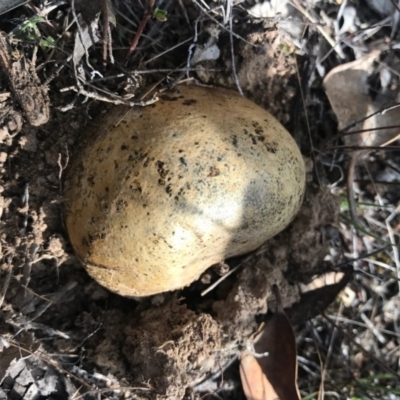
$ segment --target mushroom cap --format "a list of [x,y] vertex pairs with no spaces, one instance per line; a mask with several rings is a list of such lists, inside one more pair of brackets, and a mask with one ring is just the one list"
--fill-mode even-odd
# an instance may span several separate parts
[[121,107],[113,107],[89,133],[91,140],[69,171],[65,189],[66,205],[65,220],[70,239],[77,255],[91,276],[111,291],[127,296],[144,296],[181,288],[196,280],[208,267],[227,258],[251,252],[287,226],[300,208],[305,188],[305,170],[302,156],[294,140],[278,121],[266,111],[249,100],[230,90],[205,88],[196,86],[181,86],[177,92],[164,95],[156,104],[138,110]]

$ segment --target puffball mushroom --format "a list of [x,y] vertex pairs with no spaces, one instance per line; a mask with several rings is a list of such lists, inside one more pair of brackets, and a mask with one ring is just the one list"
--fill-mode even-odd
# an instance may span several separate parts
[[109,290],[125,296],[145,296],[181,288],[193,282],[209,267],[228,258],[253,251],[288,225],[300,208],[305,188],[305,169],[302,156],[294,140],[278,121],[262,108],[232,91],[194,86],[181,86],[173,93],[165,94],[153,105],[138,110],[117,106],[106,113],[89,134],[94,137],[71,168],[66,184],[66,224],[70,239],[77,255],[91,276]]

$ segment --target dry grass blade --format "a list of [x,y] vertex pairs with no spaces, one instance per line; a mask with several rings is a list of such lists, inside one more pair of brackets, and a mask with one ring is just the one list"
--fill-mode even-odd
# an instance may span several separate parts
[[254,347],[255,353],[248,351],[244,352],[241,358],[240,375],[244,391],[248,400],[273,400],[278,398],[281,400],[299,400],[300,398],[297,386],[297,354],[295,336],[290,322],[284,311],[278,287],[275,284],[273,288],[277,304],[277,311],[261,325],[254,341]]

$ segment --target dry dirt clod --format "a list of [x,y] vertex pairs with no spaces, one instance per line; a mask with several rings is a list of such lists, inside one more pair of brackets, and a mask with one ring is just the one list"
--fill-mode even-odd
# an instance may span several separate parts
[[[13,96],[20,106],[23,114],[29,124],[33,126],[39,126],[45,124],[49,119],[49,107],[50,101],[48,95],[48,89],[40,81],[36,73],[35,66],[35,60],[28,60],[24,54],[13,51],[11,46],[9,37],[0,31],[0,65],[2,72],[6,77]],[[9,129],[15,133],[18,129]]]

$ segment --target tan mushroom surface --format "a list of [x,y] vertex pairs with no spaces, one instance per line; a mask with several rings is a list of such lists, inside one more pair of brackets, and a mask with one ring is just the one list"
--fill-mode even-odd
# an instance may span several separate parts
[[66,212],[65,219],[70,239],[77,255],[91,275],[101,284],[110,290],[125,296],[144,296],[181,288],[196,280],[205,269],[227,258],[247,253],[257,248],[288,225],[299,209],[303,198],[305,185],[305,170],[302,156],[294,140],[278,121],[266,111],[249,100],[230,90],[205,88],[196,86],[181,86],[172,93],[166,94],[154,105],[137,110],[116,106],[96,122],[96,126],[87,132],[92,138],[70,169],[65,187]]

